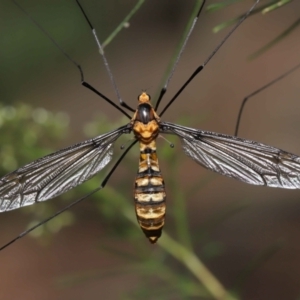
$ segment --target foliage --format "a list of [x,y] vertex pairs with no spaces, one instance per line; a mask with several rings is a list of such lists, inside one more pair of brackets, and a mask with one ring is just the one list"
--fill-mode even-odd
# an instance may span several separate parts
[[[265,45],[250,55],[249,59],[253,59],[261,55],[272,48],[274,46],[281,42],[286,38],[292,34],[298,28],[300,24],[300,18],[296,19],[289,27],[285,29],[274,38]],[[279,9],[287,5],[292,4],[293,0],[272,0],[263,4],[259,7],[253,10],[250,16],[260,13],[264,15],[274,12]],[[215,12],[230,6],[246,0],[226,0],[220,2],[214,3],[207,6],[207,12]],[[213,32],[216,33],[236,23],[243,15],[239,15],[239,16],[223,22],[213,28]]]
[[[128,178],[123,178],[117,182],[118,189],[109,185],[102,191],[93,196],[91,201],[99,214],[107,231],[101,239],[100,248],[109,254],[128,262],[128,267],[123,270],[119,268],[115,270],[109,269],[83,271],[78,274],[71,274],[58,279],[58,283],[64,286],[70,286],[90,280],[94,280],[108,276],[116,276],[122,272],[138,274],[141,279],[138,286],[128,295],[128,299],[139,299],[143,297],[147,299],[149,289],[144,278],[150,278],[158,287],[150,296],[156,296],[160,299],[169,299],[174,295],[183,299],[195,297],[209,299],[240,299],[241,288],[248,276],[279,249],[280,245],[272,245],[246,266],[241,275],[234,286],[234,292],[228,292],[222,284],[205,265],[202,260],[206,262],[215,259],[225,251],[225,246],[210,238],[210,233],[223,222],[248,206],[245,202],[234,203],[231,207],[227,207],[217,215],[209,218],[202,228],[198,228],[198,234],[196,238],[189,229],[188,215],[186,205],[188,198],[214,178],[213,176],[204,177],[197,180],[185,195],[179,187],[177,174],[181,163],[180,159],[175,159],[175,152],[165,143],[161,146],[160,159],[170,166],[170,176],[168,180],[174,203],[173,208],[170,207],[168,213],[172,219],[172,230],[164,230],[163,237],[159,240],[157,250],[152,253],[147,243],[139,243],[140,239],[144,239],[140,230],[135,229],[137,224],[133,211],[133,206],[124,196],[122,191],[133,185]],[[15,168],[53,151],[57,143],[64,138],[67,131],[68,121],[67,115],[60,113],[54,114],[41,108],[35,108],[22,104],[14,106],[0,106],[0,125],[1,135],[0,139],[1,147],[0,156],[1,160],[0,171],[2,175]],[[68,211],[33,232],[34,236],[44,243],[48,243],[51,239],[53,233],[73,224],[77,217],[72,211]],[[99,115],[91,122],[85,126],[84,131],[88,138],[96,135],[100,132],[107,132],[127,122],[123,120],[113,123],[103,115]],[[31,214],[32,221],[29,227],[44,219],[48,215],[58,210],[57,204],[49,201],[43,206],[31,206],[22,211]],[[99,177],[94,179],[60,197],[62,201],[68,203],[89,192],[99,185]],[[106,41],[106,46],[115,38],[117,33],[125,26],[131,16],[138,11],[144,1],[138,1],[136,6]],[[131,249],[121,251],[110,244],[114,238],[135,246]],[[279,6],[279,2],[275,1],[258,9],[253,13],[272,11]],[[131,169],[136,163],[136,157],[129,153],[123,163],[126,168]],[[241,0],[230,0],[208,7],[212,12]],[[223,23],[216,27],[215,32],[237,21],[237,18]],[[201,257],[194,249],[195,240],[201,244],[202,250]],[[195,10],[200,6],[201,1],[196,1]],[[116,146],[116,152],[121,150]],[[285,5],[292,1],[285,1]],[[190,21],[194,18],[192,14]]]

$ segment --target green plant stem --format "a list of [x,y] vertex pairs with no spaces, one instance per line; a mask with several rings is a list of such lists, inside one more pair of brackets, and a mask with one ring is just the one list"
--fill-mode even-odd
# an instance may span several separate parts
[[129,13],[124,19],[116,28],[108,37],[102,44],[102,48],[104,49],[115,37],[123,28],[124,30],[124,25],[129,22],[129,21],[131,18],[138,10],[144,2],[146,0],[138,0],[138,1],[131,11]]
[[[164,231],[163,237],[159,239],[158,245],[164,249],[168,253],[178,260],[191,272],[216,300],[238,300],[234,296],[230,295],[219,281],[214,276],[204,265],[197,257],[194,253],[178,243],[173,239]],[[135,218],[132,213],[132,210],[124,207],[123,212],[125,217],[136,225],[137,223]]]
[[198,258],[195,254],[177,242],[164,232],[163,236],[158,244],[160,246],[166,251],[178,260],[182,262],[185,266],[205,287],[215,299],[220,300],[235,300],[236,298],[228,293],[224,287],[204,265]]
[[[238,22],[244,15],[245,14],[242,14],[237,17],[226,21],[214,27],[213,30],[214,33],[217,33],[222,30]],[[276,0],[269,3],[265,4],[259,7],[260,8],[256,8],[250,13],[249,17],[254,15],[258,13],[260,13],[266,8],[270,6],[270,4],[275,3],[276,1]]]
[[290,26],[274,39],[264,46],[249,56],[250,61],[251,60],[258,57],[260,55],[264,53],[268,50],[275,45],[280,42],[294,31],[296,27],[298,27],[300,24],[300,18],[299,18]]
[[271,5],[263,10],[262,9],[262,14],[265,14],[275,10],[283,6],[288,4],[292,1],[294,0],[281,0],[276,3],[272,5]]
[[[173,191],[172,193],[174,196],[174,208],[173,215],[175,220],[175,224],[177,236],[178,240],[186,247],[191,250],[193,249],[192,245],[191,236],[188,224],[189,224],[188,216],[187,212],[186,199],[182,191],[176,183],[174,178],[173,178],[169,181],[171,181],[171,186],[173,187]],[[175,163],[172,171],[171,174],[178,174],[178,167]],[[170,166],[172,165],[171,163]]]
[[[181,37],[180,41],[177,46],[172,56],[167,68],[163,75],[161,82],[161,87],[164,85],[173,67],[178,56],[185,41],[185,39],[190,29],[196,15],[199,9],[202,4],[203,0],[198,0],[195,5],[190,17],[188,21],[183,34]],[[154,99],[158,99],[158,96],[160,92],[160,90],[158,90],[155,95]]]

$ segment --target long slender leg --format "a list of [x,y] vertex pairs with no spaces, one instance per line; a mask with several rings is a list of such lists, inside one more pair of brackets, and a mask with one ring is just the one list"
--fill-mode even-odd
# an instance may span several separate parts
[[95,29],[88,18],[84,10],[79,1],[80,0],[76,0],[76,2],[78,5],[88,24],[91,30],[98,47],[100,55],[101,55],[106,69],[113,87],[116,93],[118,99],[121,106],[133,112],[135,112],[135,110],[133,109],[122,100],[114,78],[112,73],[105,55],[103,50],[102,46],[98,37]]
[[131,116],[113,102],[111,100],[101,93],[96,89],[88,83],[83,80],[82,82],[81,80],[81,83],[82,85],[98,95],[109,103],[114,107],[120,111],[126,116],[130,119],[131,119]]
[[202,64],[202,65],[198,66],[196,69],[188,79],[173,97],[167,104],[164,108],[158,116],[162,116],[168,108],[178,97],[181,93],[186,87],[195,77],[197,75],[202,71],[207,64],[218,51],[227,40],[233,33],[245,20],[250,14],[259,2],[261,0],[256,0],[254,4],[252,6],[246,13],[236,24],[221,41],[207,58]]
[[254,96],[266,89],[277,82],[286,77],[295,71],[299,68],[300,68],[300,62],[298,65],[294,66],[294,67],[283,74],[264,85],[248,95],[244,98],[240,107],[239,111],[235,128],[235,133],[233,134],[237,137],[239,128],[242,115],[245,105],[248,101],[250,99]]
[[51,216],[42,221],[34,226],[26,230],[21,233],[16,237],[1,247],[0,246],[0,251],[1,251],[18,240],[25,236],[35,229],[51,220],[57,216],[68,210],[82,201],[96,193],[98,191],[104,188],[109,179],[112,175],[120,163],[126,155],[131,148],[137,143],[137,139],[130,144],[130,145],[123,153],[114,165],[102,182],[99,187],[98,187],[88,194],[77,200],[68,205]]
[[132,117],[128,114],[111,100],[92,86],[87,82],[84,79],[84,74],[82,69],[80,65],[65,52],[61,47],[45,29],[21,6],[14,0],[11,1],[31,20],[37,27],[52,43],[65,57],[77,67],[80,73],[81,80],[81,84],[95,93],[122,113],[130,119]]
[[176,68],[180,60],[181,56],[184,51],[186,47],[186,45],[193,31],[201,13],[206,1],[207,0],[203,0],[201,5],[192,23],[190,28],[180,49],[174,63],[172,67],[172,69],[161,91],[158,99],[155,106],[155,108],[156,112],[162,99],[167,90],[167,88],[174,74]]

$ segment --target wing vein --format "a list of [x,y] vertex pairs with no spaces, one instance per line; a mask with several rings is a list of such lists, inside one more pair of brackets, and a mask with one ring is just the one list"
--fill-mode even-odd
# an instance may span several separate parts
[[166,122],[161,122],[161,131],[164,133],[174,134],[180,137],[185,153],[199,164],[208,169],[223,175],[234,178],[247,183],[257,185],[265,185],[271,187],[278,187],[291,189],[300,188],[300,157],[277,148],[260,143],[228,135],[205,131],[202,131]]
[[114,141],[119,138],[122,134],[131,132],[131,128],[128,124],[108,133],[104,134],[92,139],[79,143],[46,156],[28,164],[8,174],[0,179],[0,212],[21,207],[50,199],[63,193],[73,188],[91,178],[103,169],[109,163],[112,158]]

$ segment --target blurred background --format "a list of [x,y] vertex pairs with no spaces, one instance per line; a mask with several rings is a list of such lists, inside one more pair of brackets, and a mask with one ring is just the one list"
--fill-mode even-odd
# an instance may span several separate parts
[[[233,292],[227,299],[300,299],[299,279],[300,275],[300,191],[284,190],[252,186],[209,172],[184,156],[178,139],[174,139],[175,148],[171,149],[163,139],[158,140],[158,154],[168,193],[168,203],[166,223],[163,234],[157,245],[151,245],[135,223],[132,188],[138,165],[138,146],[131,151],[113,175],[105,189],[1,252],[1,284],[0,295],[1,299],[147,299],[219,299],[222,291]],[[120,113],[97,96],[81,86],[79,71],[11,1],[0,1],[1,34],[0,61],[0,138],[1,176],[30,161],[64,147],[108,131],[127,122]],[[165,114],[164,120],[205,130],[233,134],[239,107],[244,97],[299,63],[299,1],[291,1],[288,5],[267,14],[256,13],[244,22]],[[122,97],[131,107],[136,107],[138,94],[145,89],[154,99],[163,83],[163,79],[197,3],[193,1],[176,0],[172,1],[141,1],[139,7],[123,30],[106,46],[105,52]],[[300,154],[299,130],[300,126],[300,69],[253,98],[247,105],[242,119],[239,136],[274,146],[296,154]],[[89,28],[74,1],[19,1],[22,6],[84,70],[85,80],[111,99],[117,101]],[[213,27],[243,14],[254,1],[230,1],[235,4],[213,12],[204,11],[188,43],[161,107],[173,96],[190,75],[206,58],[227,33],[229,28],[213,33]],[[6,243],[30,226],[52,214],[60,208],[86,194],[99,184],[109,170],[109,165],[99,176],[63,196],[45,203],[1,214],[0,221],[1,230],[0,246]],[[105,40],[136,5],[138,1],[102,1],[86,0],[83,5],[101,40]],[[195,258],[207,268],[205,272],[199,268],[194,275],[180,254],[183,246],[189,259]],[[251,55],[278,37],[292,27],[287,36],[255,59],[248,59]],[[130,138],[126,136],[116,143],[115,150],[116,157],[121,154],[120,146]],[[219,291],[210,289],[212,283],[219,283]],[[261,7],[271,1],[261,1]]]

